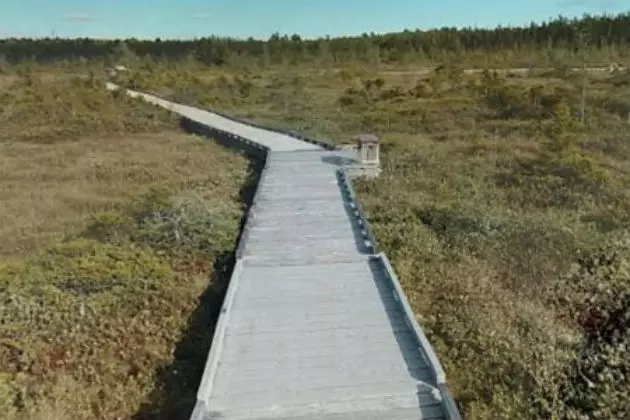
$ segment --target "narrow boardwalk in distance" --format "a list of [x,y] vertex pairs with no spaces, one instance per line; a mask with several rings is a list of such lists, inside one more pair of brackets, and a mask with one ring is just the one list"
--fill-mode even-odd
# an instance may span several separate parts
[[192,420],[290,420],[412,420],[433,419],[460,420],[459,414],[446,385],[442,369],[412,313],[389,262],[383,254],[377,254],[357,214],[355,202],[343,170],[344,163],[354,158],[354,154],[339,150],[325,150],[320,146],[285,135],[243,124],[209,112],[167,102],[143,93],[143,98],[215,129],[259,144],[267,150],[267,161],[240,243],[235,266],[198,393],[197,403],[192,416]]

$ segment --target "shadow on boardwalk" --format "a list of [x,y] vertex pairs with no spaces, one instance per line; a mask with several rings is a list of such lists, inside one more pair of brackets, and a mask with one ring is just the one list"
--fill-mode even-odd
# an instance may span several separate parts
[[[217,256],[214,263],[212,275],[207,288],[198,299],[198,305],[189,318],[182,338],[176,345],[173,362],[169,365],[161,368],[157,373],[154,389],[148,399],[133,416],[132,420],[189,420],[196,401],[196,396],[213,338],[214,331],[234,265],[237,242],[231,252],[226,252]],[[249,181],[240,189],[240,200],[246,207],[240,226],[239,239],[255,192],[258,184],[263,164],[261,159],[250,159],[249,170],[251,175]],[[192,130],[185,130],[199,134],[209,134]]]
[[255,145],[251,142],[247,142],[242,139],[233,136],[228,133],[190,119],[188,118],[182,117],[179,124],[181,129],[190,134],[195,134],[209,138],[218,143],[230,149],[244,153],[247,155],[261,160],[265,158],[267,153],[266,149]]

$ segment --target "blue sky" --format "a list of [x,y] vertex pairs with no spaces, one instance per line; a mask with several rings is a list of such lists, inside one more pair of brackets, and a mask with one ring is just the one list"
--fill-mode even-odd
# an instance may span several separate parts
[[588,13],[616,13],[630,10],[629,0],[342,0],[82,0],[0,0],[0,38],[11,36],[34,36],[87,37],[189,38],[211,35],[264,38],[275,32],[290,34],[297,33],[305,37],[349,35],[367,32],[386,32],[404,29],[425,29],[443,26],[487,26],[525,24],[531,21],[542,21],[559,15],[572,16]]

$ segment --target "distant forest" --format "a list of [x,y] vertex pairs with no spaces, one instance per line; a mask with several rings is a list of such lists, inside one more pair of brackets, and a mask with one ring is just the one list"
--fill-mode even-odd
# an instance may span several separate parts
[[271,64],[322,61],[333,63],[343,63],[355,61],[377,61],[381,63],[396,63],[423,60],[439,60],[455,54],[470,53],[494,53],[503,51],[562,50],[569,53],[576,53],[587,50],[614,51],[616,56],[626,58],[630,55],[630,12],[618,15],[590,16],[572,19],[561,17],[542,23],[534,23],[525,27],[500,27],[492,29],[446,28],[424,31],[419,30],[385,34],[364,34],[360,36],[303,40],[297,35],[289,36],[273,35],[269,40],[241,39],[210,37],[188,40],[140,40],[136,39],[112,40],[43,38],[35,39],[0,39],[0,61],[11,63],[32,62],[40,63],[78,59],[111,61],[120,58],[121,54],[130,53],[140,57],[149,57],[156,60],[177,60],[185,58],[192,58],[209,65],[221,65],[256,60],[262,64]]

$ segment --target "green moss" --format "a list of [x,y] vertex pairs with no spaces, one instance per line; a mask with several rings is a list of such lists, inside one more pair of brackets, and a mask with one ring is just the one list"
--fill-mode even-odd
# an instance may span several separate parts
[[[153,189],[128,205],[123,211],[95,215],[83,233],[51,247],[39,256],[0,266],[0,299],[3,303],[0,313],[0,417],[50,415],[50,403],[70,408],[72,418],[117,418],[121,412],[133,410],[124,406],[126,400],[139,401],[153,390],[157,370],[169,359],[174,344],[178,341],[196,304],[195,300],[205,287],[214,259],[231,251],[238,231],[240,212],[239,206],[218,205],[213,209],[195,194],[174,196],[164,189]],[[202,365],[202,361],[195,359],[182,364],[182,368],[194,376],[198,372],[185,364]],[[176,391],[184,395],[187,388]]]

